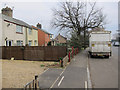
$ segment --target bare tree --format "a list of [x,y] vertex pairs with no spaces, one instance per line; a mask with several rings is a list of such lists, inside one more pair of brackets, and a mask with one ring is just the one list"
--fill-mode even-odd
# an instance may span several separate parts
[[101,8],[99,9],[96,8],[96,2],[88,3],[89,5],[89,9],[87,9],[87,6],[85,2],[63,2],[61,3],[60,4],[60,10],[55,9],[53,10],[54,14],[53,23],[52,23],[55,28],[59,28],[61,30],[67,30],[72,31],[70,30],[75,31],[73,30],[77,31],[77,35],[80,36],[82,32],[83,34],[84,32],[84,45],[86,41],[85,39],[86,35],[86,31],[89,29],[91,29],[97,27],[103,27],[105,23],[105,20],[106,16],[102,13],[102,9]]

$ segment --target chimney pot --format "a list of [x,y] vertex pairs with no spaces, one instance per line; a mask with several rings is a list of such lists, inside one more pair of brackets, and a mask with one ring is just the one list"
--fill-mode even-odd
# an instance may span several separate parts
[[41,29],[42,27],[42,25],[38,23],[37,26],[37,27]]
[[4,8],[1,10],[2,14],[7,15],[5,16],[13,17],[13,10],[7,6],[8,7]]

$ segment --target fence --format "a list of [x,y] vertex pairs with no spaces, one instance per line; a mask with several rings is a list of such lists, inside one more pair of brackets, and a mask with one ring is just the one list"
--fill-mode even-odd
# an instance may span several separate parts
[[12,57],[16,60],[38,60],[36,61],[41,60],[59,60],[60,57],[62,57],[62,58],[66,56],[67,54],[67,48],[64,46],[31,46],[33,47],[25,46],[12,46],[10,47],[2,46],[2,59],[11,59]]

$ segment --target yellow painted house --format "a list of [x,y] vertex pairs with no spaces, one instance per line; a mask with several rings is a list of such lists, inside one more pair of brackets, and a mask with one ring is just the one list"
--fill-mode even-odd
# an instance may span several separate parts
[[31,28],[27,28],[26,33],[26,41],[28,46],[38,46],[38,30],[33,27]]

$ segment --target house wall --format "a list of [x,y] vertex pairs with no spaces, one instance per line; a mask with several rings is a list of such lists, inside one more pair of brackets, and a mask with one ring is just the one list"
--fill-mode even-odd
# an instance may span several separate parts
[[47,46],[47,45],[50,40],[50,35],[46,33],[45,34],[45,46]]
[[[25,31],[26,27],[23,27],[23,33],[22,34],[16,33],[16,24],[10,23],[2,20],[2,24],[3,34],[2,33],[3,37],[2,36],[3,40],[3,45],[1,46],[5,46],[6,44],[5,38],[7,38],[7,40],[13,40],[12,45],[12,46],[16,46],[17,44],[17,40],[22,40],[23,41],[23,45],[25,45]],[[8,26],[6,25],[11,24]]]
[[38,30],[38,45],[40,46],[44,46],[45,44],[45,32],[41,31],[43,30]]
[[47,45],[50,40],[50,35],[39,29],[38,30],[38,45],[41,46],[47,46]]
[[2,46],[2,15],[0,13],[0,46]]
[[[30,35],[29,30],[27,27],[27,45],[31,39],[32,43],[32,45],[31,46],[38,46],[38,30],[32,29],[32,31]],[[35,45],[35,39],[37,42],[37,44]]]
[[66,39],[64,38],[60,35],[59,35],[54,39],[57,41],[59,42],[57,43],[66,43]]

